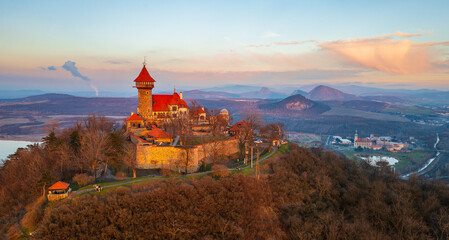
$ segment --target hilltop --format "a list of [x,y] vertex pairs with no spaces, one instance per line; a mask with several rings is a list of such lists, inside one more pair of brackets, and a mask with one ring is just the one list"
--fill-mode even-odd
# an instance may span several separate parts
[[319,85],[310,91],[306,96],[308,98],[314,100],[324,101],[329,100],[346,100],[355,99],[359,98],[356,95],[348,94],[338,90],[337,89],[322,85]]
[[288,97],[280,101],[272,103],[264,103],[259,105],[260,109],[264,110],[264,113],[269,114],[276,114],[289,115],[291,114],[296,115],[300,114],[301,115],[318,115],[331,109],[324,104],[312,101],[303,96],[299,94],[297,94]]

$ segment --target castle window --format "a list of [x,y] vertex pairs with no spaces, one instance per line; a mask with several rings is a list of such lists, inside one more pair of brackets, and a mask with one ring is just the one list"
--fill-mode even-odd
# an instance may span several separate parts
[[149,91],[146,91],[147,96],[149,93]]

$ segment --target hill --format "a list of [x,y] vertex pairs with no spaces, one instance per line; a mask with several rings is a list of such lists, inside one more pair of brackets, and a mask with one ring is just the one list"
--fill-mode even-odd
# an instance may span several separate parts
[[263,103],[259,105],[259,109],[263,110],[267,114],[278,114],[285,115],[292,114],[299,115],[297,114],[304,115],[318,115],[331,109],[328,106],[324,104],[312,101],[303,96],[299,94],[297,94],[286,98],[278,102],[270,103]]
[[290,94],[293,95],[299,94],[305,96],[308,94],[308,93],[302,90],[298,89],[294,91]]
[[[263,174],[260,179],[238,173],[218,179],[208,177],[192,180],[170,180],[119,188],[111,193],[87,195],[67,201],[56,202],[35,218],[40,225],[34,234],[36,239],[68,239],[72,237],[82,239],[230,239],[364,239],[375,236],[379,239],[435,239],[446,234],[449,219],[447,214],[449,190],[444,184],[420,180],[413,177],[408,181],[403,181],[387,166],[372,167],[363,162],[356,163],[334,153],[317,149],[309,150],[292,145],[291,152],[261,166]],[[20,234],[19,225],[11,225],[7,235]],[[96,224],[78,224],[89,221]]]
[[359,97],[355,95],[345,93],[336,89],[327,86],[321,85],[319,85],[309,92],[306,96],[307,98],[318,101],[335,100],[349,100],[358,99]]

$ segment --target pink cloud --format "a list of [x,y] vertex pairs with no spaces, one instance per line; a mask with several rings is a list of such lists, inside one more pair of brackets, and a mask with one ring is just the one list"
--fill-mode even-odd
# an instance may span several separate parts
[[424,34],[417,34],[403,33],[399,31],[393,34],[388,35],[388,36],[395,37],[407,37],[405,38],[417,37],[427,35],[431,35],[432,32],[431,32]]
[[[434,47],[438,45],[448,45],[449,42],[439,42],[415,43],[408,40],[402,40],[398,41],[382,36],[374,38],[343,40],[333,41],[320,44],[323,49],[331,51],[345,61],[351,63],[393,74],[411,74],[425,72],[431,69],[432,62],[436,61],[443,51]],[[409,37],[415,34],[406,34],[398,32],[388,36],[398,36]]]

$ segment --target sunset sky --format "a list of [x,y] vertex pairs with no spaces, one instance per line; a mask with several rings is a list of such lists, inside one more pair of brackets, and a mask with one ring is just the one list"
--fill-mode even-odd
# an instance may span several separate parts
[[134,91],[130,85],[141,69],[144,56],[150,73],[156,80],[157,90],[202,88],[234,84],[238,84],[284,88],[320,83],[341,84],[354,84],[371,87],[449,90],[449,1],[211,1],[13,1],[1,0],[0,5],[0,82],[2,90],[35,89],[50,91],[92,91],[95,87],[102,91]]

